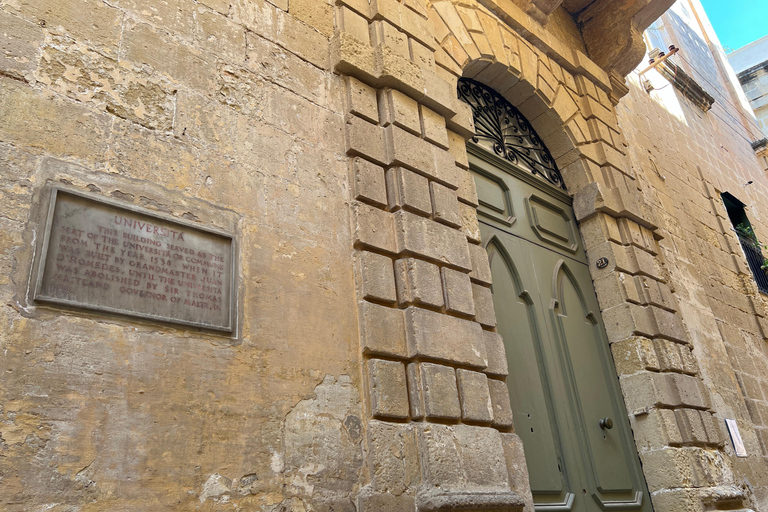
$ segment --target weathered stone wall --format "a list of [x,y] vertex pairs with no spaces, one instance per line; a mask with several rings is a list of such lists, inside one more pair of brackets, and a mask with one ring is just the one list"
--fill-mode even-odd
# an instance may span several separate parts
[[[0,509],[5,510],[306,510],[350,510],[362,468],[360,379],[348,202],[350,194],[344,153],[342,80],[328,70],[329,38],[334,28],[331,6],[313,1],[276,5],[260,1],[24,0],[0,2],[0,209],[2,269],[2,382],[0,386]],[[233,338],[122,319],[40,308],[29,302],[28,279],[34,243],[41,234],[40,204],[45,183],[70,183],[73,187],[233,232],[239,238],[239,330]]]
[[[736,460],[725,442],[722,417],[738,417],[751,454],[760,450],[761,366],[764,317],[716,198],[718,190],[765,201],[762,178],[754,178],[748,146],[703,115],[657,126],[665,111],[636,88],[614,109],[625,90],[622,77],[593,63],[570,14],[557,7],[542,25],[514,3],[482,1],[253,0],[4,0],[0,2],[0,138],[3,303],[1,413],[0,503],[8,510],[430,510],[486,508],[532,511],[525,460],[506,396],[503,349],[496,331],[489,272],[475,213],[477,200],[464,146],[473,131],[470,109],[456,98],[457,77],[471,77],[494,88],[522,111],[552,152],[571,194],[590,262],[606,256],[611,264],[592,273],[655,510],[683,511],[761,503],[762,455]],[[232,232],[239,240],[238,330],[230,337],[40,306],[30,301],[30,270],[41,229],[45,185],[56,182]],[[654,168],[671,178],[657,184],[646,165],[645,149],[671,160]],[[628,13],[652,12],[663,2],[638,1]],[[608,2],[590,10],[590,27],[599,27]],[[621,46],[637,50],[637,21]],[[682,136],[695,160],[688,160],[672,142]],[[625,68],[628,58],[610,54],[601,59]],[[712,261],[729,271],[714,285]],[[743,164],[734,176],[725,171],[735,160]],[[748,480],[752,493],[738,488]]]
[[[681,0],[649,29],[652,47],[662,43],[678,45],[682,52],[671,59],[717,99],[711,110],[706,113],[652,70],[642,80],[636,75],[629,75],[630,91],[618,104],[619,124],[624,133],[638,191],[653,207],[658,225],[660,268],[681,312],[682,326],[690,339],[694,361],[712,400],[714,424],[701,423],[690,414],[660,410],[639,416],[629,400],[630,415],[635,414],[635,423],[653,424],[652,435],[636,437],[639,449],[668,469],[662,476],[672,491],[664,494],[661,510],[702,510],[697,502],[738,501],[742,495],[755,511],[768,508],[766,489],[768,482],[766,413],[766,339],[765,296],[759,293],[719,194],[729,192],[747,205],[746,212],[760,239],[766,239],[766,204],[767,180],[749,142],[759,137],[759,132],[742,108],[724,71],[722,51],[714,40],[701,6]],[[736,418],[749,455],[746,459],[735,457],[724,424],[724,418]],[[667,368],[673,360],[656,350],[638,349],[637,368]],[[646,470],[649,486],[655,487],[657,479]],[[656,89],[647,94],[644,80],[648,80]],[[716,438],[705,435],[705,428],[714,428]],[[674,448],[658,453],[665,444]]]

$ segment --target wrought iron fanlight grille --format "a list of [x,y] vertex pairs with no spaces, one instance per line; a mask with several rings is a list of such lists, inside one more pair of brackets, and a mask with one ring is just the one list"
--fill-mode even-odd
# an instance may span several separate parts
[[495,154],[543,179],[553,185],[564,190],[566,189],[560,173],[550,153],[524,116],[508,101],[498,93],[482,84],[471,79],[461,78],[458,82],[458,98],[471,106],[475,125],[475,135],[472,140],[479,145],[491,150]]

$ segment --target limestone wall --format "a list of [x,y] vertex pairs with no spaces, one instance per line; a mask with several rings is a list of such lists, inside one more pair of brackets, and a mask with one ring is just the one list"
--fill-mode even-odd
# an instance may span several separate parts
[[[474,131],[470,109],[456,98],[456,79],[465,75],[493,87],[523,112],[552,152],[572,196],[590,262],[608,257],[609,266],[591,269],[651,495],[657,512],[761,505],[762,455],[733,459],[722,425],[723,417],[738,418],[751,454],[761,453],[761,364],[764,316],[715,196],[725,189],[758,204],[766,191],[741,140],[689,106],[689,120],[673,119],[636,85],[627,93],[622,76],[591,61],[571,15],[556,8],[543,25],[515,3],[503,1],[321,0],[5,0],[0,5],[0,138],[3,324],[0,396],[0,502],[6,510],[258,510],[270,511],[532,510],[525,460],[506,396],[503,350],[495,330],[490,277],[475,212],[477,199],[464,145]],[[30,276],[43,226],[47,186],[57,183],[226,231],[238,239],[237,331],[229,337],[131,319],[40,306],[31,300]],[[655,12],[663,2],[637,1],[628,12]],[[620,47],[637,50],[637,21]],[[611,53],[602,60],[626,67],[628,57]],[[601,3],[591,27],[610,9]],[[755,207],[753,224],[767,217]],[[649,149],[657,167],[645,166]]]
[[[765,295],[759,293],[719,194],[727,191],[746,205],[746,213],[761,241],[768,236],[766,195],[768,182],[749,142],[760,137],[751,116],[743,110],[724,69],[724,57],[698,4],[681,0],[648,30],[651,47],[662,41],[679,46],[682,52],[671,59],[717,99],[711,110],[705,113],[653,71],[644,78],[656,88],[648,94],[642,79],[635,74],[629,76],[630,91],[617,106],[619,122],[626,140],[639,194],[652,204],[656,215],[662,268],[677,302],[702,376],[711,396],[715,419],[724,439],[724,449],[716,454],[702,445],[678,449],[663,458],[678,489],[665,495],[663,507],[697,510],[690,500],[711,493],[702,489],[716,482],[724,496],[745,493],[755,511],[767,507],[765,486],[768,476],[765,421],[766,355]],[[637,424],[656,422],[659,434],[670,428],[683,434],[674,445],[684,447],[686,435],[694,435],[700,427],[677,414],[676,419],[635,416]],[[736,419],[750,455],[746,458],[736,458],[723,422],[726,417]],[[655,451],[660,443],[655,436],[637,440],[641,450]],[[648,366],[665,364],[653,355],[644,364]]]
[[[0,510],[233,510],[234,504],[242,510],[304,510],[302,500],[319,510],[348,510],[362,469],[360,379],[348,202],[350,197],[343,133],[343,81],[328,69],[329,39],[334,27],[331,6],[312,1],[279,5],[253,1],[25,1],[0,3],[0,219],[2,238],[2,383],[0,387]],[[235,337],[213,335],[151,323],[36,307],[30,300],[28,282],[33,245],[42,232],[40,213],[45,183],[68,183],[76,188],[235,233],[239,241],[239,327]]]

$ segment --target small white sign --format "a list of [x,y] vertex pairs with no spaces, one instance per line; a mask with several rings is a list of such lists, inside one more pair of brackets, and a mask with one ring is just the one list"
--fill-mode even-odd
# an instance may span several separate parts
[[735,452],[738,457],[747,457],[747,452],[742,439],[737,423],[735,419],[725,419],[726,425],[730,435],[732,443],[734,447]]

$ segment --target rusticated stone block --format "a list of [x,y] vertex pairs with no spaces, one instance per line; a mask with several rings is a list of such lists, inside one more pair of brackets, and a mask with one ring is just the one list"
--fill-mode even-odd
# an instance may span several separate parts
[[383,168],[366,160],[356,157],[350,161],[350,165],[354,179],[354,191],[356,199],[373,205],[380,208],[385,208],[388,203],[386,184],[386,176]]
[[631,277],[619,272],[613,272],[593,280],[595,291],[604,310],[620,304],[626,301],[632,302],[636,304],[640,304],[640,296]]
[[640,411],[646,411],[654,407],[687,407],[699,409],[706,409],[710,407],[710,403],[707,391],[700,379],[696,377],[673,373],[657,373],[643,372],[620,379],[626,400],[628,410],[633,413]]
[[476,321],[487,327],[495,327],[496,323],[496,317],[490,288],[472,283],[472,291],[474,299],[476,315]]
[[508,375],[508,366],[505,347],[503,339],[500,334],[488,331],[483,331],[483,337],[485,341],[485,345],[488,361],[488,365],[485,372],[490,375],[504,377]]
[[405,366],[399,362],[373,359],[368,361],[369,385],[371,404],[371,413],[373,417],[380,419],[392,418],[397,419],[407,419],[409,412],[409,406]]
[[364,251],[359,253],[359,260],[361,276],[362,294],[364,299],[369,300],[377,300],[390,304],[394,304],[397,299],[393,266],[392,260],[388,257],[378,254]]
[[668,448],[641,453],[641,458],[649,490],[653,493],[658,490],[679,487],[700,487],[713,486],[724,477],[723,472],[727,466],[722,459],[722,454],[701,448]]
[[393,166],[402,166],[424,175],[439,182],[452,189],[457,189],[459,181],[459,170],[456,166],[454,156],[448,151],[440,148],[414,135],[395,125],[390,125],[384,128],[387,151],[387,163]]
[[353,115],[348,116],[345,128],[347,149],[347,154],[351,156],[359,155],[366,159],[378,164],[384,164],[386,160],[386,155],[384,149],[384,134],[382,128]]
[[[387,148],[388,164],[405,167],[428,176],[436,176],[435,163],[432,153],[432,145],[426,141],[396,125],[390,125],[385,128]],[[418,122],[418,112],[416,121]]]
[[375,57],[373,48],[366,42],[362,42],[352,35],[345,32],[339,32],[330,39],[331,63],[334,70],[341,74],[353,76],[366,83],[373,84],[376,80],[377,74]]
[[683,356],[683,352],[691,353],[688,348],[677,343],[662,339],[655,339],[653,343],[658,362],[658,368],[662,371],[673,371],[683,373],[690,373],[685,371]]
[[419,484],[419,450],[416,429],[412,424],[400,424],[378,421],[374,419],[368,423],[368,444],[369,456],[367,457],[372,481],[371,488],[377,492],[401,495],[409,488]]
[[475,316],[475,311],[474,302],[471,282],[468,274],[447,268],[442,268],[441,273],[446,307],[447,311],[468,316]]
[[458,488],[464,484],[464,477],[457,468],[461,468],[461,459],[459,453],[459,448],[456,441],[453,426],[437,424],[422,424],[418,427],[418,442],[422,457],[421,462],[424,485],[433,487],[437,484],[444,488]]
[[400,4],[395,0],[373,0],[369,2],[370,6],[371,19],[384,19],[397,26],[400,26]]
[[[448,131],[449,151],[455,158],[456,165],[464,169],[469,169],[469,166],[466,148],[466,139],[455,132]],[[462,200],[468,199],[460,193],[459,197]],[[476,206],[476,202],[472,204]],[[472,195],[471,191],[469,195]]]
[[421,115],[421,134],[425,140],[434,144],[443,149],[449,149],[449,145],[447,132],[445,118],[441,115],[423,105],[420,107]]
[[432,195],[434,219],[438,222],[440,222],[454,228],[459,228],[461,225],[461,218],[459,204],[456,192],[436,182],[430,183]]
[[683,364],[682,371],[687,374],[694,375],[698,373],[699,369],[698,364],[690,346],[680,346],[680,351]]
[[661,369],[657,355],[652,341],[646,338],[640,337],[631,337],[611,344],[611,348],[618,375],[630,375],[645,370],[658,371]]
[[716,424],[714,418],[710,412],[691,409],[677,409],[674,413],[676,418],[678,427],[681,434],[683,444],[692,445],[707,445],[718,446],[722,441],[720,431]]
[[456,370],[459,387],[459,394],[461,401],[462,420],[470,422],[489,423],[493,420],[493,407],[490,394],[488,380],[487,376],[482,373],[461,369]]
[[[424,5],[417,1],[415,2],[406,2],[402,4],[401,11],[400,27],[413,39],[425,46],[430,50],[434,50],[436,45],[434,38],[427,21],[427,13]],[[413,10],[406,8],[406,6],[416,9]],[[414,12],[416,10],[421,12]]]
[[[505,455],[500,433],[493,428],[465,425],[452,426],[435,424],[426,424],[419,427],[419,444],[422,455],[422,472],[424,480],[424,490],[419,494],[422,510],[519,510],[508,503],[501,507],[495,502],[496,507],[489,506],[500,496],[493,496],[494,491],[509,493],[509,487]],[[483,491],[482,496],[474,496],[466,490],[481,487]],[[483,503],[482,498],[488,499]]]
[[468,244],[472,269],[470,277],[474,283],[485,285],[492,285],[492,276],[487,252],[482,246],[474,244]]
[[422,74],[422,70],[408,59],[398,54],[397,51],[385,45],[379,45],[374,48],[374,56],[376,68],[376,72],[380,85],[395,88],[404,92],[416,100],[421,99],[424,95],[425,82]]
[[424,216],[430,216],[432,211],[429,182],[428,179],[421,175],[400,167],[396,167],[387,171],[387,176],[390,204],[390,210],[395,211],[401,208],[416,214]]
[[414,39],[410,39],[411,59],[415,64],[425,70],[434,71],[436,70],[435,64],[434,51]]
[[460,208],[462,230],[468,240],[477,244],[481,243],[481,238],[479,224],[477,216],[476,209],[461,202],[459,206]]
[[394,25],[387,21],[383,20],[375,20],[371,25],[373,38],[372,42],[373,46],[384,45],[395,51],[398,55],[406,59],[410,59],[410,50],[407,35],[399,30]]
[[[419,102],[428,107],[448,119],[453,118],[456,113],[457,109],[462,109],[465,104],[457,99],[455,83],[450,83],[444,79],[434,71],[428,69],[422,68],[422,75],[424,79],[424,96]],[[474,130],[471,135],[465,137],[465,133],[457,132],[466,139],[474,135]]]
[[608,337],[610,343],[614,343],[633,336],[643,336],[649,338],[653,338],[657,333],[657,328],[651,311],[646,307],[628,303],[624,303],[610,308],[603,311],[603,319]]
[[459,419],[461,415],[461,410],[455,372],[454,368],[430,363],[420,363],[414,366],[416,379],[421,391],[421,402],[423,406],[424,416],[428,419]]
[[671,387],[676,390],[679,400],[680,405],[688,407],[703,409],[709,409],[711,405],[708,392],[701,379],[693,376],[677,374],[669,374],[672,383]]
[[488,365],[485,349],[485,345],[481,327],[478,323],[419,308],[410,307],[406,311],[406,329],[410,357],[424,357],[461,364],[483,370]]
[[420,217],[408,212],[400,211],[395,214],[398,246],[400,253],[416,254],[426,259],[432,260],[465,271],[471,271],[471,266],[466,239],[460,232],[442,224]]
[[361,342],[364,353],[372,355],[381,355],[403,357],[407,354],[404,311],[366,302],[360,302],[360,310]]
[[457,166],[454,158],[451,153],[436,146],[430,145],[432,150],[433,157],[435,164],[435,174],[431,177],[435,180],[454,190],[458,188],[461,176],[465,175],[465,170]]
[[393,217],[389,213],[362,203],[357,203],[354,207],[354,213],[355,225],[354,237],[355,245],[362,248],[372,248],[391,253],[396,252]]
[[410,97],[395,89],[387,89],[381,92],[380,111],[381,124],[386,127],[391,124],[403,129],[415,135],[420,135],[421,131],[418,103]]
[[459,187],[457,191],[458,200],[474,208],[478,208],[478,199],[475,181],[473,175],[469,172],[461,168],[460,164],[457,163],[457,167],[461,169],[458,171],[459,177]]
[[636,276],[635,279],[636,288],[641,295],[641,299],[643,304],[655,306],[669,310],[674,311],[678,309],[678,304],[668,285],[644,276]]
[[443,295],[439,267],[425,261],[412,258],[404,258],[394,262],[399,304],[420,304],[437,307],[443,307]]
[[352,77],[345,77],[346,87],[346,92],[347,108],[349,112],[375,124],[379,122],[379,111],[377,97],[377,93],[375,89]]
[[455,425],[455,432],[456,437],[460,450],[460,454],[465,481],[474,486],[481,486],[487,489],[508,490],[508,477],[505,457],[500,434],[497,430],[487,427],[464,425]]
[[680,317],[675,313],[662,309],[653,306],[649,306],[654,318],[656,324],[659,337],[682,343],[688,343],[688,337]]
[[633,421],[633,430],[637,446],[642,451],[659,449],[669,445],[678,446],[682,444],[683,439],[680,433],[674,411],[669,409],[651,409],[647,414],[643,414],[632,417]]
[[336,13],[339,30],[356,39],[360,42],[366,45],[371,45],[368,21],[363,17],[346,6],[340,6]]
[[513,427],[513,416],[507,384],[503,381],[492,379],[488,379],[488,383],[492,406],[493,414],[493,419],[492,426],[505,429]]
[[626,248],[628,259],[632,262],[634,273],[642,274],[660,281],[663,280],[659,272],[654,256],[642,249],[632,246]]

